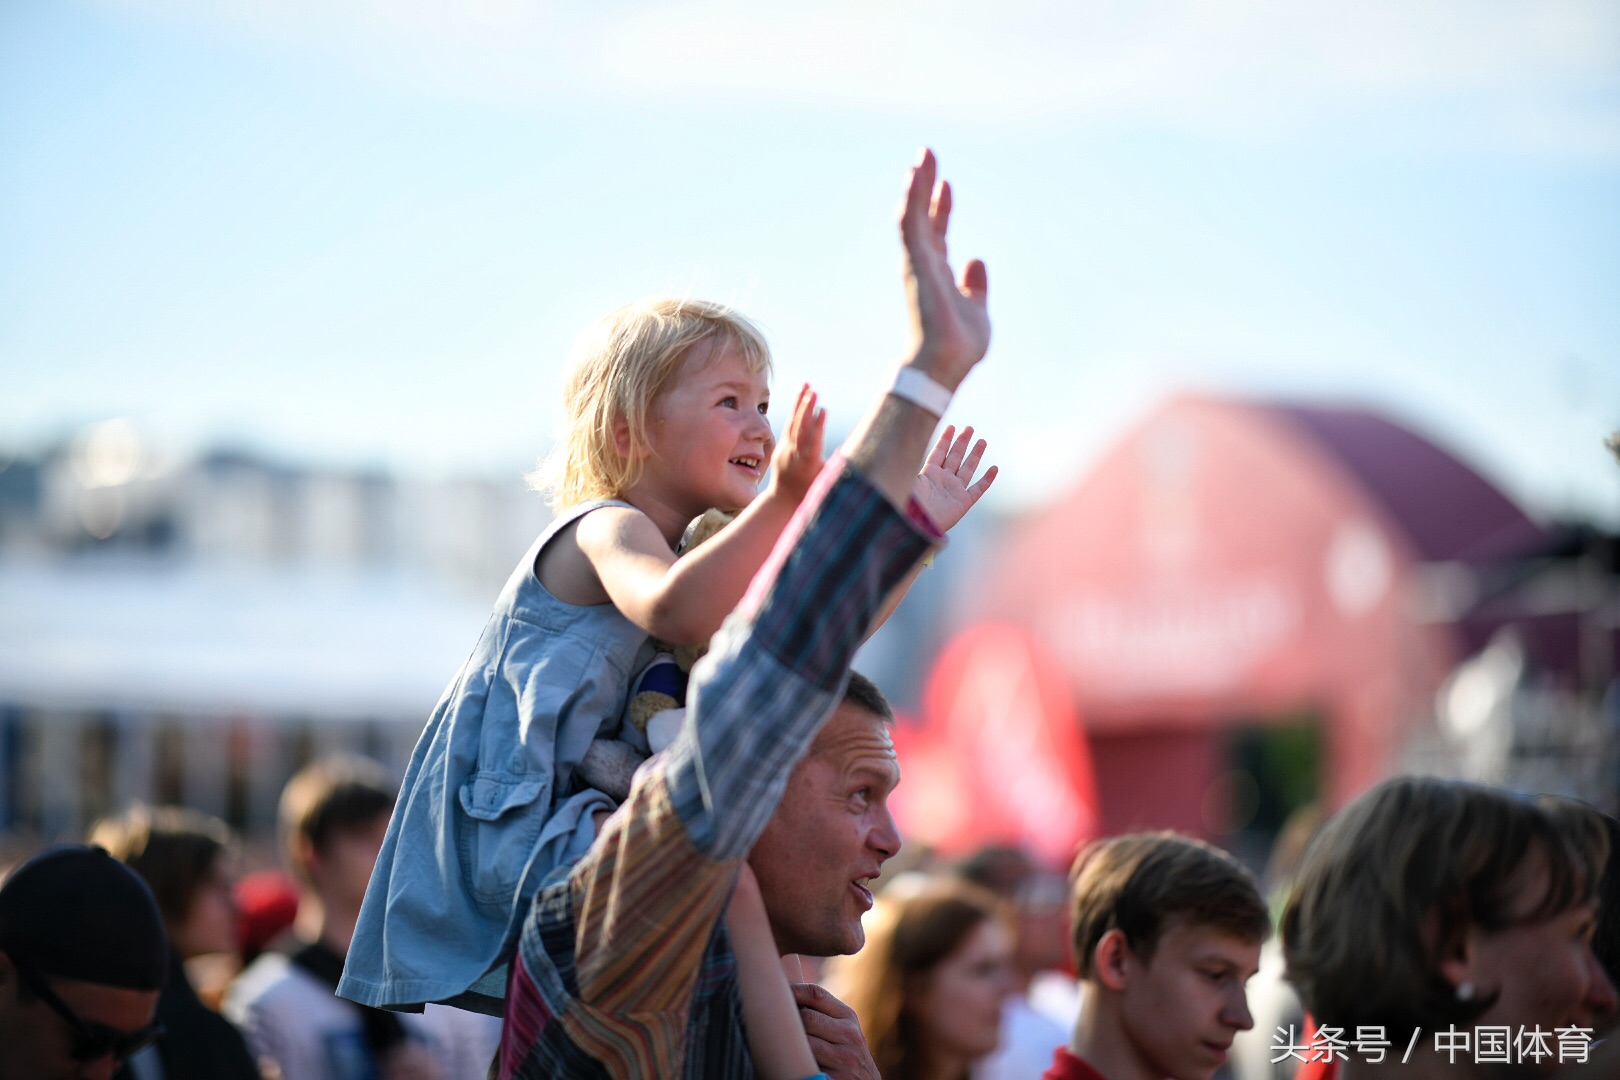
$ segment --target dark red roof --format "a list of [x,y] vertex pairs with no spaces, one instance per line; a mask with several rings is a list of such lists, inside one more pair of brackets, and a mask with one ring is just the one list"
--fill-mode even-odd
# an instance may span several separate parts
[[1545,551],[1551,538],[1492,484],[1457,458],[1409,429],[1368,411],[1351,408],[1267,403],[1260,407],[1299,430],[1355,477],[1407,535],[1424,560],[1480,563]]

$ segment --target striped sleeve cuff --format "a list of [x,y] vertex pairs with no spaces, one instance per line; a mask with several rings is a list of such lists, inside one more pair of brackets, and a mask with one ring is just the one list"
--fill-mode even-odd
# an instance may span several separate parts
[[734,624],[722,629],[722,634],[750,633],[750,648],[763,649],[805,681],[826,691],[838,688],[888,591],[898,584],[940,536],[920,507],[897,510],[856,470],[837,455],[827,465],[740,606]]

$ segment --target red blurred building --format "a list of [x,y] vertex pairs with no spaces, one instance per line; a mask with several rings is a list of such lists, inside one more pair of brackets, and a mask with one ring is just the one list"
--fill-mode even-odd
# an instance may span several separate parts
[[[1459,661],[1479,649],[1494,627],[1525,615],[1481,606],[1477,584],[1496,568],[1548,549],[1550,536],[1473,469],[1409,429],[1365,410],[1268,404],[1190,396],[1171,400],[1129,433],[1076,488],[1008,531],[979,580],[975,612],[985,623],[1023,630],[1061,685],[1062,706],[1025,721],[1060,729],[1041,743],[1075,782],[1095,821],[1051,821],[1065,835],[1170,826],[1210,837],[1251,826],[1269,834],[1291,808],[1320,796],[1332,807],[1389,773],[1431,723],[1437,690]],[[972,645],[957,643],[935,670],[925,710],[930,738],[947,738],[942,714],[970,712],[987,684],[960,675],[978,664]],[[974,808],[1023,800],[1019,782],[1001,770],[967,800]],[[1542,625],[1544,652],[1568,653],[1559,624]],[[1086,735],[1069,748],[1061,728],[1078,724]]]

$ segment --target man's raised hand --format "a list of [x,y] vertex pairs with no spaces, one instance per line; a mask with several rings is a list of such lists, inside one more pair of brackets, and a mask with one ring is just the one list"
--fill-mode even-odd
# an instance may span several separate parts
[[945,387],[953,391],[988,349],[990,326],[987,307],[987,270],[982,260],[971,260],[964,266],[959,280],[954,276],[948,260],[946,238],[952,203],[950,183],[940,181],[936,191],[937,163],[931,150],[924,149],[918,163],[912,168],[900,218],[901,233],[905,251],[905,274],[912,316],[914,355],[909,361]]

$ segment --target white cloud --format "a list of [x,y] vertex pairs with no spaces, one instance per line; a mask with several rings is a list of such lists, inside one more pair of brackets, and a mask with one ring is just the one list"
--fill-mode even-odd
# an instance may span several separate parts
[[1304,4],[1295,0],[1110,0],[1082,3],[1007,0],[992,6],[964,1],[875,4],[851,0],[782,6],[726,1],[576,5],[495,0],[121,0],[127,5],[327,53],[378,78],[431,92],[523,105],[584,100],[644,102],[713,98],[855,107],[873,111],[1092,126],[1156,124],[1213,134],[1265,139],[1332,122],[1368,131],[1430,109],[1453,141],[1526,153],[1614,155],[1620,135],[1620,7],[1609,0],[1342,0]]

